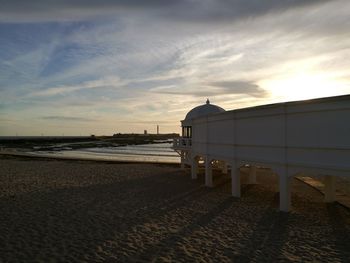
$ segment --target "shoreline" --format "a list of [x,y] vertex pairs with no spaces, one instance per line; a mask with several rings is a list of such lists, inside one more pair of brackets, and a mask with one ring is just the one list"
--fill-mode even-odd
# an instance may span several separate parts
[[34,159],[43,160],[47,159],[50,160],[83,161],[91,162],[112,163],[120,163],[141,164],[161,164],[177,166],[181,164],[179,163],[174,162],[158,161],[150,161],[134,160],[130,160],[104,159],[100,159],[91,157],[91,158],[85,157],[87,158],[79,157],[60,156],[44,155],[38,155],[24,152],[0,151],[0,156],[9,156],[23,158]]

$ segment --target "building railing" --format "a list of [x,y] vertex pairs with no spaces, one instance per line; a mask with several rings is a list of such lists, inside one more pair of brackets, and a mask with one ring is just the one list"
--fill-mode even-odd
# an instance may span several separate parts
[[178,138],[174,138],[173,141],[173,148],[187,148],[192,146],[192,142],[191,138],[186,138],[180,137]]

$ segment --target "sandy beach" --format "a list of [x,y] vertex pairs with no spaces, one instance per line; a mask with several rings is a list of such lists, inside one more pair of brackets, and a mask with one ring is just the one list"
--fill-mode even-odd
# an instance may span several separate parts
[[112,163],[84,161],[51,160],[1,156],[0,164],[0,262],[269,262],[350,262],[350,211],[337,203],[331,204],[324,203],[321,193],[298,180],[294,180],[292,194],[292,213],[283,213],[278,211],[278,197],[277,177],[258,170],[258,185],[247,185],[244,173],[242,180],[242,199],[233,198],[230,194],[230,179],[214,171],[214,188],[204,188],[203,171],[197,180],[190,180],[190,171],[181,171],[176,165]]

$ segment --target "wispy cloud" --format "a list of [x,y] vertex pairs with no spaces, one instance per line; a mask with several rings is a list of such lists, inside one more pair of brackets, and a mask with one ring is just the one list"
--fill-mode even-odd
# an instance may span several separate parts
[[93,119],[81,117],[63,116],[43,116],[45,117],[41,117],[40,119],[52,121],[62,121],[67,122],[65,121],[73,122],[77,122],[75,121],[81,122],[79,121],[85,122],[98,121],[95,119]]
[[235,81],[225,81],[211,82],[206,84],[209,86],[214,87],[218,87],[222,88],[223,92],[227,92],[223,94],[244,94],[255,97],[265,97],[269,94],[267,92],[256,84],[249,82],[242,81],[238,81],[234,80]]
[[271,12],[317,4],[326,0],[298,0],[290,1],[268,0],[263,2],[257,1],[226,0],[220,1],[212,1],[208,0],[200,1],[182,0],[174,1],[152,0],[147,1],[137,0],[132,1],[124,0],[101,0],[97,2],[92,0],[70,0],[53,1],[37,0],[33,1],[15,0],[9,1],[3,0],[0,2],[2,7],[0,12],[2,20],[7,22],[12,21],[65,21],[87,19],[112,15],[131,10],[137,12],[143,9],[147,9],[154,15],[164,16],[182,20],[214,22],[224,20],[238,19],[244,17],[256,16]]
[[151,92],[167,94],[188,95],[196,96],[201,97],[215,96],[230,95],[238,95],[243,94],[247,96],[260,97],[266,97],[269,93],[255,84],[250,82],[240,81],[219,81],[217,82],[212,82],[204,83],[199,87],[195,89],[186,87],[166,86],[157,87],[150,90]]
[[[32,133],[50,123],[50,132],[66,127],[77,133],[80,125],[90,133],[111,133],[117,130],[138,131],[152,128],[155,122],[163,124],[170,131],[179,129],[178,120],[182,119],[188,110],[204,102],[208,96],[212,102],[229,109],[292,99],[289,83],[303,84],[304,93],[316,97],[350,93],[350,71],[347,62],[350,58],[350,21],[349,16],[350,2],[346,0],[322,1],[273,1],[213,1],[209,0],[153,1],[5,1],[0,1],[0,109],[2,115],[9,119],[18,120],[16,125],[7,125],[6,131],[25,130]],[[99,120],[100,128],[92,121],[83,119]],[[54,121],[60,121],[60,125],[55,126]]]
[[98,79],[100,80],[89,81],[81,83],[78,85],[67,85],[49,88],[43,89],[45,90],[36,91],[30,94],[29,97],[40,97],[60,95],[67,94],[73,92],[82,90],[87,89],[100,89],[108,87],[119,88],[123,87],[126,83],[121,81],[119,78],[115,77],[108,77],[110,78]]

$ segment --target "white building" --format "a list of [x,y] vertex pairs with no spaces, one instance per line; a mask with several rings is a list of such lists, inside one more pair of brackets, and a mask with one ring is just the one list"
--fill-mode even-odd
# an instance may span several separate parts
[[350,176],[350,95],[303,101],[282,103],[227,111],[208,102],[191,110],[181,122],[182,126],[182,137],[174,140],[173,148],[181,154],[181,166],[190,165],[192,180],[197,178],[199,158],[205,161],[205,184],[209,187],[213,187],[212,164],[216,161],[220,162],[225,173],[229,167],[231,171],[232,196],[240,197],[240,174],[238,168],[244,165],[250,165],[250,181],[255,182],[257,166],[269,167],[279,176],[280,210],[289,211],[291,203],[291,178],[300,172],[323,177],[325,186],[325,201],[330,202],[334,201],[335,195],[335,176]]

